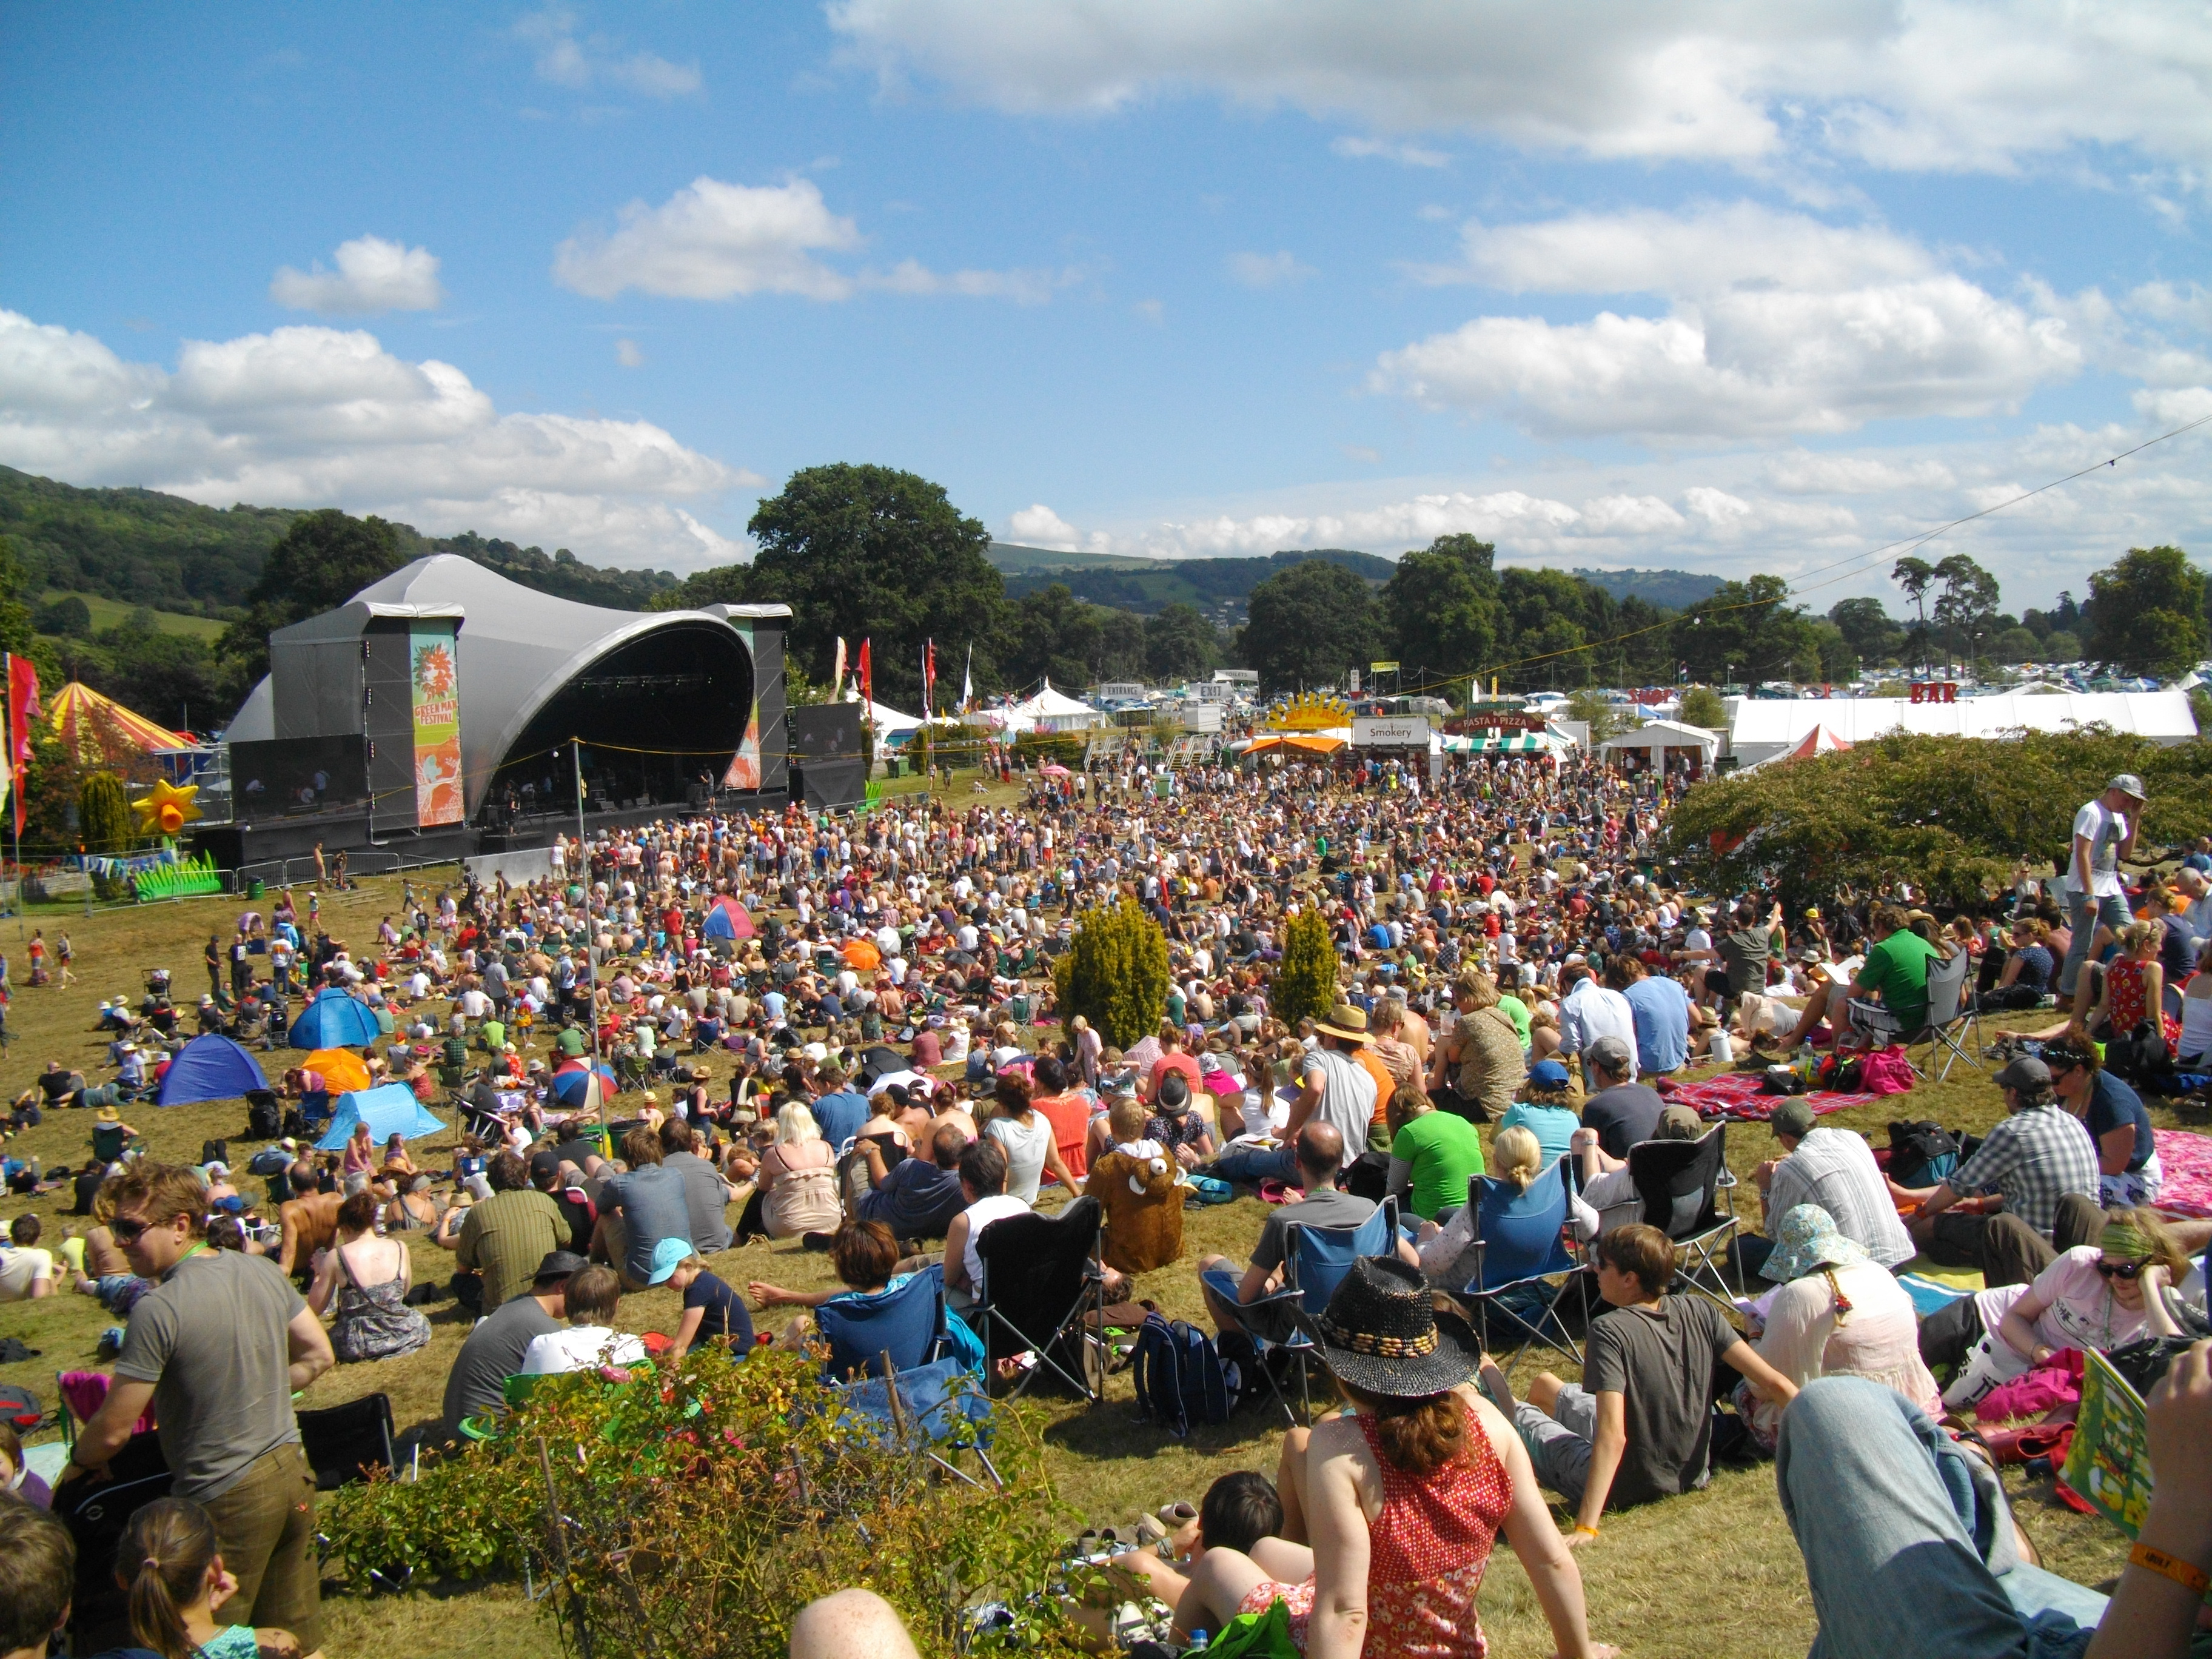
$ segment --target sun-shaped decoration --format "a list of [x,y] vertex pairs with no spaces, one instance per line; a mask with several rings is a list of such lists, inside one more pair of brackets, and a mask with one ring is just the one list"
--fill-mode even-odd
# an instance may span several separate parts
[[203,815],[196,801],[198,784],[177,787],[164,780],[157,781],[148,796],[132,803],[141,836],[174,836]]

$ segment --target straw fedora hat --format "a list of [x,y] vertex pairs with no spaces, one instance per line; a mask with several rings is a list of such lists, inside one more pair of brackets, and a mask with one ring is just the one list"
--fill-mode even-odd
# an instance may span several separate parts
[[1347,1042],[1362,1044],[1370,1041],[1366,1013],[1347,1003],[1340,1002],[1334,1006],[1327,1016],[1316,1021],[1316,1030]]

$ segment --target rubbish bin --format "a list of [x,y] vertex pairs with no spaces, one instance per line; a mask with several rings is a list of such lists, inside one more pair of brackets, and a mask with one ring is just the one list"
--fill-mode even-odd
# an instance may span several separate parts
[[259,878],[253,878],[249,881],[247,888],[247,896],[252,899],[258,900],[264,898],[265,890],[264,881]]

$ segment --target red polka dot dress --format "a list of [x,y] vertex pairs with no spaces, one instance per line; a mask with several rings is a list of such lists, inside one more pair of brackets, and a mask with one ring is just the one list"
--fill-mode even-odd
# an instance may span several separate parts
[[[1382,1472],[1384,1500],[1370,1528],[1367,1636],[1362,1659],[1486,1659],[1487,1648],[1477,1616],[1476,1598],[1498,1530],[1511,1504],[1510,1480],[1472,1410],[1466,1412],[1466,1454],[1457,1461],[1419,1477],[1396,1468],[1382,1455],[1373,1419],[1364,1415],[1357,1419]],[[1311,1578],[1297,1585],[1271,1583],[1257,1586],[1243,1600],[1239,1612],[1262,1612],[1279,1596],[1289,1605],[1293,1637],[1303,1651],[1316,1586]]]

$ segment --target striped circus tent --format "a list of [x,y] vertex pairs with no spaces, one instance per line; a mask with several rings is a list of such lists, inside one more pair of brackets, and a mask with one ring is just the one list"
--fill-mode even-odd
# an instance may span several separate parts
[[70,681],[51,696],[46,704],[47,719],[53,734],[83,763],[99,763],[118,749],[134,749],[143,752],[191,748],[190,740],[151,721],[79,682]]

